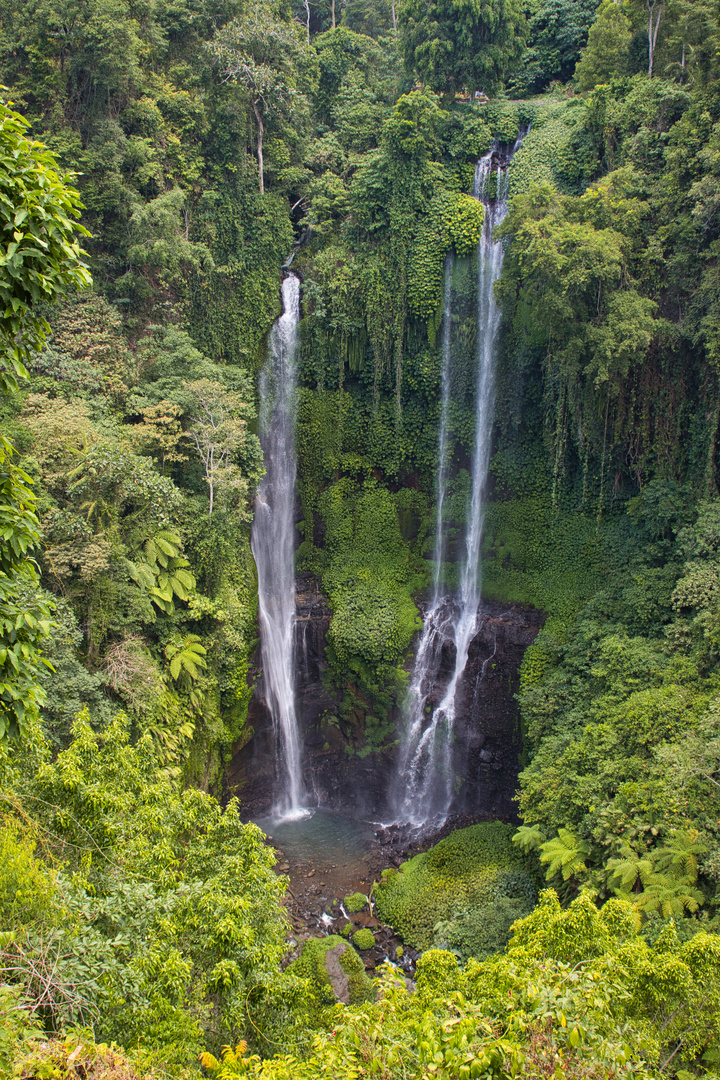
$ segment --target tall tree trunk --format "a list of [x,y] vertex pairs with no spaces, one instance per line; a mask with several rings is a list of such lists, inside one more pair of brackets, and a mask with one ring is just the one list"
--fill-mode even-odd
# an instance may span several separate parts
[[263,153],[263,139],[264,129],[261,112],[258,107],[258,102],[253,101],[253,108],[258,127],[257,146],[257,154],[259,178],[259,188],[260,194],[264,194],[264,176]]
[[397,33],[397,20],[395,4],[395,0],[391,0],[392,21],[393,25],[393,30]]
[[331,0],[331,5],[332,25],[332,29],[336,28],[335,4],[335,0]]
[[[658,0],[646,0],[647,7],[649,12],[648,37],[649,49],[649,65],[648,69],[649,79],[653,76],[654,57],[660,21],[662,16],[664,5],[663,0],[658,4]],[[653,18],[656,6],[657,4],[657,16],[653,25]]]
[[307,40],[308,46],[310,43],[310,9],[309,0],[304,0],[304,5],[306,13]]

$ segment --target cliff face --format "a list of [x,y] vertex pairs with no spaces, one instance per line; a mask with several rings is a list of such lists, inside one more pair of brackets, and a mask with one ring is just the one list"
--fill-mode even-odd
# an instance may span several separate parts
[[[515,696],[519,686],[519,670],[525,650],[534,640],[544,620],[544,614],[532,608],[488,603],[482,605],[480,627],[471,644],[466,667],[459,685],[456,701],[455,739],[453,763],[455,775],[462,779],[450,813],[487,816],[507,820],[515,819],[514,795],[516,790],[521,737],[519,713]],[[454,668],[455,648],[449,644],[443,651],[439,683],[444,687]],[[438,700],[442,695],[438,688]]]
[[[545,616],[533,608],[487,604],[482,607],[480,628],[470,646],[468,661],[458,692],[453,767],[460,782],[450,813],[512,820],[521,742],[517,704],[518,672],[525,648],[535,639]],[[337,720],[339,696],[324,686],[325,640],[332,613],[314,577],[304,574],[297,577],[296,663],[297,667],[297,709],[304,751],[304,783],[314,803],[382,820],[394,782],[397,744],[363,757],[363,716]],[[233,757],[226,774],[227,791],[239,795],[246,818],[267,812],[275,798],[276,748],[271,719],[264,699],[260,652],[258,648],[252,673],[256,686],[247,719],[255,734]],[[443,651],[438,681],[438,698],[454,667],[454,648],[450,643]],[[391,719],[402,722],[398,710]]]

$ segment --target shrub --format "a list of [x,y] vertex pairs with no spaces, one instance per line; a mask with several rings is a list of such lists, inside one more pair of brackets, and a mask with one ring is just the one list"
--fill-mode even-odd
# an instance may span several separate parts
[[[406,943],[417,949],[429,949],[436,941],[436,932],[464,955],[485,954],[503,946],[510,923],[530,910],[535,898],[535,888],[524,867],[524,861],[512,844],[512,826],[492,821],[456,831],[429,850],[403,864],[399,873],[388,872],[376,889],[376,902],[380,918],[394,927]],[[479,909],[485,909],[485,918],[492,913],[492,926],[483,931]],[[502,906],[508,900],[513,901],[512,911]],[[463,921],[469,917],[472,929],[465,927]]]
[[525,898],[513,899],[504,896],[487,904],[468,909],[459,909],[453,918],[439,922],[434,929],[434,944],[438,947],[446,948],[456,953],[463,962],[470,958],[483,959],[503,949],[509,940],[511,927],[515,921],[527,915],[531,907]]

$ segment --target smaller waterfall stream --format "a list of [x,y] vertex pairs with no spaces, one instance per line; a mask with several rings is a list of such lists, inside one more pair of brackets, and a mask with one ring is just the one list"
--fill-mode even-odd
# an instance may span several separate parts
[[[424,621],[406,705],[407,726],[400,757],[398,774],[400,799],[396,817],[398,823],[418,826],[432,822],[439,825],[447,816],[453,795],[452,746],[458,685],[466,666],[470,645],[478,629],[478,609],[481,596],[480,559],[484,517],[484,492],[488,474],[494,407],[494,372],[501,313],[494,300],[494,285],[502,270],[503,246],[493,240],[493,233],[507,211],[508,168],[502,164],[492,168],[497,151],[495,147],[477,164],[473,194],[485,206],[485,216],[478,254],[478,344],[475,395],[475,437],[471,466],[471,489],[460,574],[460,587],[456,597],[441,596],[440,569],[443,551],[443,516],[446,482],[447,431],[451,376],[452,267],[446,267],[442,347],[443,355],[442,401],[438,451],[439,468],[435,574],[433,596]],[[455,656],[452,672],[440,702],[433,708],[431,697],[441,665],[443,647],[454,645]]]
[[441,345],[443,358],[441,407],[438,446],[437,513],[435,539],[435,565],[432,600],[425,616],[408,693],[406,712],[408,725],[398,764],[399,790],[402,797],[397,816],[399,822],[417,824],[416,815],[421,814],[428,801],[429,787],[435,780],[435,770],[430,759],[433,755],[435,730],[432,723],[426,726],[426,705],[439,671],[442,644],[452,632],[452,614],[441,592],[443,558],[445,553],[443,519],[446,485],[446,478],[452,330],[452,276],[454,260],[450,254],[446,259],[444,275],[444,300]]
[[275,809],[275,814],[287,820],[303,816],[302,752],[297,723],[294,680],[295,582],[294,559],[295,533],[295,487],[296,471],[295,426],[297,407],[297,356],[300,288],[299,279],[291,273],[282,284],[283,312],[271,331],[268,359],[260,376],[260,436],[266,471],[257,496],[251,543],[258,574],[259,613],[265,699],[273,721],[283,793]]

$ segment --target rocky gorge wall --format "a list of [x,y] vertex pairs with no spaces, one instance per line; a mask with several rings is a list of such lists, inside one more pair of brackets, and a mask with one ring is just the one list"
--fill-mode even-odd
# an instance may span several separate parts
[[[453,764],[457,789],[450,814],[513,820],[521,736],[516,695],[523,653],[536,636],[545,618],[542,612],[526,606],[483,603],[480,626],[470,646],[467,664],[458,691]],[[397,743],[363,757],[363,717],[348,722],[338,719],[339,694],[325,685],[325,638],[333,615],[315,577],[301,573],[296,580],[296,662],[297,714],[303,748],[304,784],[311,802],[330,808],[359,813],[374,820],[383,820],[396,776]],[[227,794],[238,794],[245,818],[266,814],[275,800],[276,746],[271,718],[264,698],[261,660],[258,648],[251,673],[255,688],[246,722],[254,734],[234,754],[225,776]],[[454,665],[454,646],[450,642],[443,650],[438,687],[444,686]],[[391,718],[399,725],[402,719],[397,708]]]

